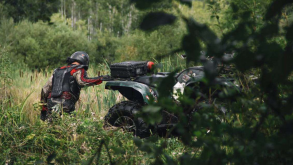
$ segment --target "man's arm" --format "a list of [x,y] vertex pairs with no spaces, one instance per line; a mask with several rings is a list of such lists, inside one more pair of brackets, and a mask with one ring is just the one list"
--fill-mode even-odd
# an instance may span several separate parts
[[72,74],[75,78],[78,84],[82,87],[96,85],[98,85],[102,83],[102,77],[98,77],[90,78],[87,77],[87,72],[83,68],[81,69],[73,69],[71,72],[71,76]]

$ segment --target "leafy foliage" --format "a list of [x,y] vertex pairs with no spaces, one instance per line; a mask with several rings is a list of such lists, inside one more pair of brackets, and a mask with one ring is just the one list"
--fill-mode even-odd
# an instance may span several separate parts
[[[105,59],[110,63],[128,60],[150,60],[154,58],[158,60],[168,57],[171,51],[179,52],[180,42],[178,42],[186,32],[183,21],[175,20],[171,14],[179,15],[171,6],[179,4],[169,1],[161,1],[159,9],[154,4],[150,10],[138,11],[134,8],[133,2],[129,4],[127,0],[119,1],[115,0],[107,1],[83,0],[74,1],[62,0],[59,4],[61,8],[60,13],[53,14],[50,18],[50,23],[42,22],[31,23],[30,21],[21,21],[15,24],[12,18],[3,18],[0,22],[0,43],[8,47],[10,56],[14,62],[21,63],[26,63],[32,69],[43,69],[47,67],[53,68],[64,64],[63,61],[75,51],[80,50],[88,51],[91,57],[92,63],[99,63]],[[147,35],[137,29],[145,14],[147,16],[151,9],[157,12],[168,11],[169,21],[163,23],[172,24],[175,26],[168,25],[161,28],[153,28]],[[204,7],[201,2],[197,2],[195,10],[192,10],[185,6],[181,6],[181,11],[188,15],[193,15],[197,13],[200,22],[209,22],[208,15],[208,11]],[[6,10],[6,5],[3,3],[1,7]],[[27,57],[34,60],[25,60]],[[146,25],[152,25],[152,23],[146,23]],[[17,15],[11,15],[13,18]],[[159,20],[157,23],[162,24]],[[25,19],[30,19],[26,16]]]
[[[163,97],[159,98],[159,102],[153,106],[164,108],[176,114],[181,117],[180,122],[175,129],[178,129],[182,142],[187,146],[196,150],[201,149],[202,151],[198,157],[186,151],[179,159],[172,159],[163,152],[166,143],[159,146],[150,146],[154,150],[150,152],[157,155],[154,164],[170,163],[197,164],[289,164],[293,162],[289,155],[293,152],[291,143],[292,133],[291,128],[292,120],[292,105],[289,100],[292,98],[292,89],[291,74],[293,70],[292,59],[292,43],[291,41],[292,25],[280,28],[279,24],[282,18],[281,15],[284,7],[293,3],[290,1],[272,1],[269,6],[267,1],[257,1],[251,9],[248,4],[244,9],[242,3],[249,4],[249,2],[239,1],[235,0],[230,3],[231,10],[227,13],[227,18],[233,15],[234,23],[234,27],[227,28],[220,39],[217,37],[216,33],[206,26],[197,22],[193,19],[182,16],[182,19],[185,20],[188,32],[182,40],[182,48],[186,53],[188,62],[192,61],[196,62],[200,61],[200,51],[205,50],[207,56],[211,57],[225,64],[234,65],[238,71],[238,81],[242,86],[242,94],[238,96],[228,89],[224,89],[230,97],[223,95],[221,99],[226,99],[228,104],[224,107],[228,110],[224,115],[219,115],[225,118],[225,122],[219,122],[218,118],[220,110],[218,103],[198,103],[188,97],[188,95],[182,97],[180,106],[173,102],[169,98]],[[203,81],[208,88],[212,88],[217,76],[216,69],[217,65],[209,64],[209,60],[202,63],[205,68],[205,77]],[[202,108],[191,116],[191,120],[183,113],[182,108],[191,109],[199,104]],[[223,56],[227,52],[234,52],[235,58],[229,61],[225,60]],[[249,73],[255,73],[258,78],[258,83],[253,83],[253,80],[249,79]],[[212,14],[220,21],[220,16],[216,13]],[[277,42],[284,37],[286,42]],[[216,2],[212,2],[211,7],[215,7]],[[259,21],[259,17],[264,19]],[[160,115],[159,111],[156,115]]]
[[[84,34],[80,31],[74,31],[67,26],[63,23],[52,25],[48,25],[42,22],[38,22],[33,24],[27,21],[25,21],[15,24],[11,21],[2,21],[1,27],[7,30],[2,33],[3,36],[2,41],[8,45],[9,45],[11,56],[14,61],[20,61],[27,64],[30,68],[35,69],[43,69],[47,67],[53,68],[65,64],[66,58],[74,52],[78,50],[83,50],[87,52],[91,55],[93,62],[101,62],[101,58],[96,54],[95,50],[97,49],[94,43],[91,43]],[[7,26],[11,27],[12,29],[8,29]]]
[[165,12],[158,12],[156,13],[150,13],[146,16],[145,17],[142,21],[141,25],[140,26],[141,29],[147,31],[147,30],[151,30],[158,26],[170,24],[173,24],[176,19],[176,17],[172,15],[164,13]]
[[[130,6],[126,0],[97,1],[93,0],[76,0],[72,1],[62,0],[59,14],[51,16],[51,23],[22,21],[14,23],[12,19],[2,19],[0,25],[0,36],[1,50],[0,55],[1,63],[0,82],[1,95],[0,110],[3,115],[0,119],[0,151],[4,151],[0,158],[1,164],[14,162],[37,163],[50,163],[54,162],[62,164],[96,162],[96,163],[155,164],[292,164],[292,125],[293,121],[292,106],[293,99],[292,88],[292,45],[293,41],[292,8],[292,0],[222,0],[199,3],[192,2],[193,6],[189,10],[186,5],[190,6],[191,1],[175,0],[144,1],[132,0]],[[218,75],[217,66],[210,62],[201,60],[202,55],[201,51],[206,51],[205,56],[214,57],[215,61],[228,65],[235,66],[234,77],[241,90],[241,94],[228,88],[222,89],[218,98],[213,98],[207,93],[202,93],[209,101],[200,101],[191,98],[188,91],[180,98],[180,104],[176,103],[168,96],[172,88],[171,82],[175,72],[168,77],[161,86],[161,94],[158,102],[144,109],[144,113],[151,113],[146,119],[152,124],[161,121],[161,110],[168,110],[181,118],[175,129],[178,133],[180,138],[161,138],[154,135],[147,139],[131,139],[132,135],[113,130],[103,130],[101,122],[96,120],[94,115],[90,116],[91,109],[97,109],[100,114],[101,105],[111,106],[118,98],[109,101],[108,93],[92,97],[87,93],[85,104],[86,108],[74,118],[66,116],[52,124],[30,122],[22,111],[26,100],[21,103],[17,102],[17,97],[3,95],[3,84],[12,80],[8,77],[13,71],[10,61],[15,63],[25,62],[30,68],[37,69],[62,65],[62,60],[78,49],[87,51],[96,63],[101,62],[103,57],[110,62],[114,61],[159,59],[181,51],[186,52],[188,65],[203,63],[205,75],[201,82],[209,92],[216,87]],[[7,14],[7,10],[15,7],[0,1],[0,16],[12,16],[17,21],[25,19],[36,21],[43,16],[38,13],[27,15]],[[33,72],[24,80],[32,82],[25,85],[23,77],[14,81],[22,84],[12,88],[23,90],[24,86],[32,86],[33,76],[41,74]],[[98,103],[96,107],[90,107],[92,100],[105,95],[103,103]],[[231,52],[235,54],[235,59],[226,59],[223,55]],[[150,11],[157,17],[144,20],[143,16],[147,16]],[[98,91],[86,89],[88,93],[102,93],[102,89]],[[141,26],[147,33],[136,30],[142,20]],[[174,66],[170,63],[168,69],[162,69],[170,71]],[[142,10],[137,12],[133,5]],[[197,113],[188,113],[196,109]],[[46,18],[49,12],[44,12]],[[27,113],[32,114],[32,108]],[[34,120],[38,117],[31,115]],[[18,5],[25,5],[24,1]],[[207,16],[210,12],[211,20]],[[173,55],[170,61],[174,60]],[[226,113],[222,113],[223,108]]]

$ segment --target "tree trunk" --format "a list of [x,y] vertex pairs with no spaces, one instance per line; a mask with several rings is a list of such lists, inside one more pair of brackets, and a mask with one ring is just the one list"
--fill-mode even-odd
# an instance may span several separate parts
[[63,7],[63,12],[64,16],[65,20],[64,18],[65,22],[66,22],[66,0],[64,0],[63,5],[64,9]]
[[74,20],[75,22],[74,12],[75,2],[76,1],[72,0],[71,11],[71,22],[72,20],[71,25],[73,30],[74,28],[74,24],[75,26]]
[[97,26],[99,26],[99,22],[98,21],[99,18],[98,9],[99,11],[98,6],[98,2],[96,2],[96,7],[95,14],[94,12],[95,18],[94,25],[92,25],[96,28],[100,28]]
[[90,21],[90,17],[88,17],[88,40],[91,40],[91,36],[90,23],[91,19]]
[[73,4],[74,8],[74,14],[73,12],[74,20],[73,23],[74,21],[73,28],[76,29],[77,16],[76,11],[76,3],[75,0]]
[[111,34],[112,30],[111,32],[112,27],[111,29],[112,23],[112,10],[111,9],[112,7],[113,6],[109,5],[109,11],[110,23],[109,21],[110,25],[108,25],[107,30],[108,28]]
[[132,23],[132,16],[133,4],[130,8],[130,11],[128,19],[127,31],[127,35],[129,33]]
[[63,0],[61,0],[60,11],[61,17],[63,20]]
[[114,30],[114,26],[115,12],[115,7],[113,7],[112,10],[112,17],[111,26],[111,30],[115,36],[114,32],[115,34]]
[[121,18],[121,22],[122,32],[121,36],[122,35],[125,33],[124,23],[124,20],[123,15],[124,17],[124,13],[123,2],[121,5],[121,16],[120,14]]

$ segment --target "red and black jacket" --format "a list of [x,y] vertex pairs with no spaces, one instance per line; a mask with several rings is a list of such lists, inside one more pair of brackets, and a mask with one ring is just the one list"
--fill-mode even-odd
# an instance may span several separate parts
[[85,86],[97,85],[102,83],[102,81],[101,77],[89,78],[87,77],[87,73],[85,69],[80,65],[68,65],[70,66],[66,66],[58,68],[54,71],[53,75],[52,84],[52,88],[51,97],[56,98],[58,98],[67,93],[69,93],[73,95],[76,100],[78,100],[80,93],[80,89]]

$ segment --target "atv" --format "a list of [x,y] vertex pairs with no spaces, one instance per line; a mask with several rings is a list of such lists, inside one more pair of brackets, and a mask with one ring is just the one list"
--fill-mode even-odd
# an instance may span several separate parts
[[[129,101],[124,101],[117,104],[110,108],[104,119],[105,122],[104,127],[112,126],[121,128],[126,131],[131,132],[136,136],[143,138],[150,136],[151,132],[153,133],[164,134],[169,129],[175,126],[179,119],[176,115],[163,110],[162,114],[163,118],[162,122],[154,125],[150,126],[140,117],[136,115],[141,111],[143,107],[149,104],[151,99],[156,102],[159,95],[157,88],[162,80],[167,77],[170,73],[166,72],[160,72],[155,74],[147,75],[147,71],[151,69],[152,62],[129,61],[111,65],[111,77],[115,80],[108,81],[105,86],[105,89],[117,91],[125,97]],[[188,90],[186,89],[192,89],[195,93],[189,97],[197,97],[198,91],[205,92],[203,86],[200,82],[204,76],[204,70],[203,66],[195,66],[184,70],[176,74],[174,78],[175,80],[173,91],[172,99],[176,102],[178,102],[178,91],[182,94]],[[218,77],[217,80],[219,86],[231,88],[238,88],[234,83],[234,78]],[[218,98],[219,91],[214,93],[213,98]],[[203,100],[210,100],[210,98],[203,98]],[[230,74],[229,70],[226,74]]]

